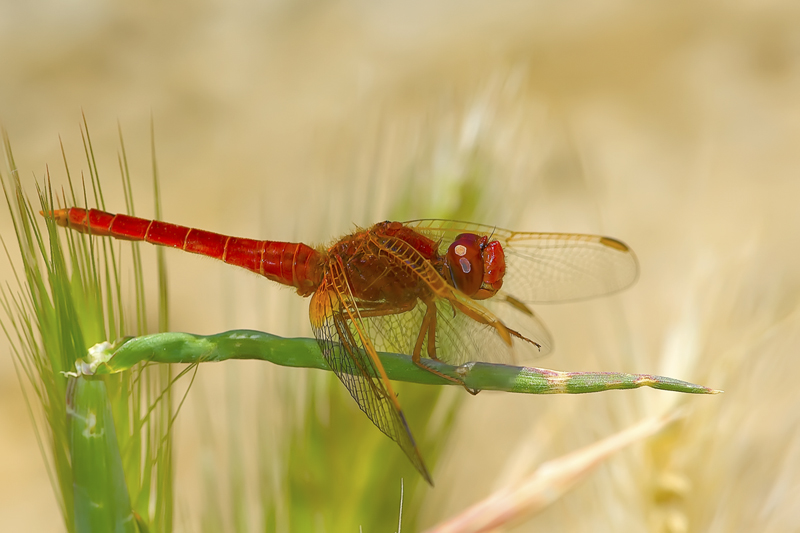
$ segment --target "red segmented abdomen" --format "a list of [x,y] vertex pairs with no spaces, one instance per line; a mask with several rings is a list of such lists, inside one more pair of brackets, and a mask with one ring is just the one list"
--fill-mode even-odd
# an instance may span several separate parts
[[239,266],[277,282],[295,287],[300,295],[306,296],[314,292],[320,283],[322,275],[322,254],[305,244],[257,240],[233,237],[158,221],[143,219],[121,214],[113,214],[95,209],[70,208],[53,211],[51,215],[59,225],[82,232],[102,236],[111,236],[117,239],[148,242],[154,244],[172,247],[221,260],[229,264]]

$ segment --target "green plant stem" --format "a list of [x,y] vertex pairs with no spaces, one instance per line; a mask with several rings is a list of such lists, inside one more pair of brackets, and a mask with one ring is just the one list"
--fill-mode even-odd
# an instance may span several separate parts
[[105,382],[99,379],[89,380],[82,377],[70,377],[66,393],[67,417],[71,457],[73,468],[72,473],[73,487],[76,492],[75,505],[75,527],[77,531],[112,531],[120,533],[135,533],[136,529],[117,439],[117,434]]
[[[193,364],[238,359],[262,360],[285,366],[330,370],[315,340],[302,338],[289,339],[254,330],[234,330],[208,336],[185,333],[160,333],[122,340],[115,346],[107,345],[95,350],[81,370],[82,374],[110,374],[125,370],[140,362]],[[699,394],[714,394],[720,391],[668,377],[645,374],[631,374],[612,372],[564,372],[532,367],[521,367],[477,362],[458,366],[425,359],[424,364],[446,375],[458,378],[470,389],[535,394],[576,394],[618,389],[631,389],[645,386],[663,390]],[[425,384],[450,385],[454,383],[419,367],[408,356],[388,353],[379,353],[380,358],[389,379]]]

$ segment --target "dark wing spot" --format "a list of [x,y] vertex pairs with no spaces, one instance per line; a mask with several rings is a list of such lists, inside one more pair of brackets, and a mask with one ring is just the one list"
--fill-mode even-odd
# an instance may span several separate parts
[[628,252],[629,250],[628,246],[621,242],[615,239],[607,237],[601,237],[599,242],[604,245],[611,248],[618,250],[622,252]]

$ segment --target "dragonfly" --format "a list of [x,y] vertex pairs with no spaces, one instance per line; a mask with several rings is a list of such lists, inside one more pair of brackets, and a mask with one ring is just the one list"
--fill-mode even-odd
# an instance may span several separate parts
[[630,286],[638,276],[638,263],[632,250],[618,239],[586,234],[515,232],[473,223],[429,219],[400,222],[381,222],[341,238],[329,246],[312,247],[305,244],[233,237],[169,223],[91,209],[72,207],[47,213],[58,225],[85,233],[166,246],[218,259],[294,288],[301,297],[311,296],[309,313],[312,329],[326,362],[363,411],[380,430],[397,443],[428,484],[434,485],[378,354],[382,351],[409,355],[415,365],[470,390],[459,378],[444,374],[426,364],[427,359],[459,364],[471,361],[515,361],[527,354],[545,354],[553,348],[551,335],[529,305],[580,300],[616,292]]

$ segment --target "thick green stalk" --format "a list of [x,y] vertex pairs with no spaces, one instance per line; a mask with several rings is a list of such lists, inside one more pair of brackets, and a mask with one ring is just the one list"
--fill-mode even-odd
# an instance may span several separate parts
[[80,491],[75,500],[75,525],[77,531],[105,531],[119,533],[137,532],[127,488],[115,426],[106,386],[103,380],[70,377],[68,384],[66,398],[69,441],[73,471],[73,485],[76,491]]
[[[214,335],[197,335],[186,333],[161,333],[123,340],[113,345],[106,343],[96,346],[78,368],[78,374],[89,375],[112,374],[126,370],[140,362],[177,363],[189,364],[239,359],[263,360],[284,366],[330,370],[314,339],[288,339],[257,331],[247,330],[234,330]],[[645,386],[663,390],[699,394],[715,394],[719,391],[672,378],[646,374],[631,374],[611,372],[562,372],[532,367],[520,367],[480,362],[454,366],[437,361],[425,360],[425,364],[444,374],[460,378],[469,389],[502,391],[533,394],[575,394],[617,389],[631,389]],[[425,384],[452,385],[452,382],[416,366],[408,356],[380,352],[381,361],[390,379]]]
[[[171,422],[174,414],[168,388],[172,380],[168,364],[151,369],[131,368],[114,376],[89,379],[64,376],[93,344],[131,332],[142,334],[146,332],[141,263],[134,262],[136,326],[127,319],[122,261],[115,256],[115,247],[78,234],[60,232],[52,220],[42,219],[36,212],[52,210],[57,203],[48,185],[38,189],[39,205],[35,209],[22,190],[8,140],[4,137],[9,174],[0,173],[0,179],[19,245],[19,259],[9,256],[19,288],[0,291],[0,303],[5,314],[0,324],[10,341],[14,360],[42,452],[63,516],[66,531],[135,531],[134,516],[140,532],[151,528],[168,533],[172,528]],[[100,189],[90,138],[84,131],[90,185],[99,202]],[[123,167],[123,183],[129,183],[127,172]],[[73,190],[71,203],[77,203]]]

